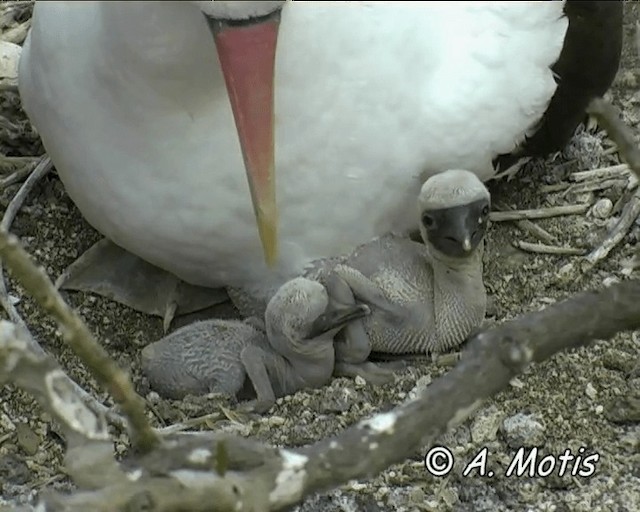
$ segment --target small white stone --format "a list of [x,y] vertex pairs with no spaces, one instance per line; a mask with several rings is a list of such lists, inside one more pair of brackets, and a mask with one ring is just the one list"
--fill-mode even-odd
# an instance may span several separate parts
[[414,387],[409,391],[408,396],[409,400],[414,400],[418,398],[426,388],[430,385],[432,381],[432,377],[430,375],[426,375],[419,378],[416,382]]
[[21,48],[19,45],[6,41],[0,40],[0,82],[8,84],[17,85],[18,73],[18,66],[21,54]]
[[206,464],[212,455],[211,451],[207,449],[203,448],[195,448],[188,456],[188,461],[195,464]]
[[357,375],[354,380],[356,387],[358,387],[358,388],[366,386],[366,380],[359,375]]
[[127,478],[132,482],[136,482],[137,481],[141,478],[143,473],[141,469],[138,468],[134,470],[127,473],[126,474]]
[[395,423],[397,419],[397,415],[391,411],[387,413],[380,413],[368,419],[364,420],[360,423],[361,427],[365,428],[367,427],[376,432],[379,433],[393,434]]
[[284,424],[286,420],[282,417],[278,416],[271,416],[268,420],[268,424],[274,426],[280,426]]
[[607,198],[602,198],[596,202],[593,206],[591,210],[592,215],[597,218],[601,219],[605,219],[609,217],[613,209],[613,204],[611,200]]
[[495,440],[497,432],[506,414],[495,406],[491,406],[478,413],[474,419],[470,429],[471,437],[474,443],[480,444]]
[[509,385],[517,389],[521,389],[524,387],[524,383],[519,378],[515,377],[514,378],[510,380]]
[[597,391],[591,383],[588,383],[585,389],[585,394],[592,400],[594,400],[597,396]]
[[597,415],[601,415],[603,413],[604,409],[605,408],[601,405],[597,405],[595,408],[595,412]]
[[147,395],[147,399],[150,403],[154,404],[158,404],[161,400],[161,399],[158,393],[154,391],[150,391]]
[[518,413],[505,419],[502,425],[502,429],[504,433],[508,445],[513,448],[537,446],[543,446],[545,441],[545,428],[537,419],[534,415],[527,415]]
[[603,279],[603,284],[605,287],[609,287],[613,285],[617,284],[621,281],[619,279],[613,276],[610,276]]
[[353,481],[349,483],[352,490],[359,491],[364,489],[367,488],[367,485],[363,483],[361,483],[357,481]]

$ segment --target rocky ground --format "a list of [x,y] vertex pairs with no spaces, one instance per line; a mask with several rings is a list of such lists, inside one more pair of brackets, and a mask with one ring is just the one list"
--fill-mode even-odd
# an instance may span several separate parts
[[[640,511],[640,378],[631,372],[640,351],[640,333],[636,332],[558,356],[529,370],[469,420],[439,441],[455,455],[456,465],[446,477],[434,477],[425,470],[425,450],[417,445],[412,458],[367,481],[350,482],[339,489],[309,498],[298,511],[418,510],[433,511]],[[67,300],[80,313],[114,359],[130,373],[139,392],[148,398],[150,419],[158,426],[210,415],[197,423],[198,428],[222,429],[283,446],[297,447],[334,434],[364,417],[402,402],[415,386],[424,386],[448,370],[436,363],[421,363],[396,376],[394,385],[377,389],[357,380],[337,379],[323,389],[300,393],[280,400],[271,412],[258,420],[233,414],[233,405],[218,396],[174,401],[158,399],[140,374],[140,348],[162,336],[162,319],[148,317],[97,296],[69,292]],[[578,271],[580,256],[534,254],[513,247],[517,240],[538,241],[513,223],[503,222],[491,225],[485,260],[485,281],[495,300],[493,322],[499,322],[544,306],[581,290],[601,287],[607,281],[627,279],[631,273],[623,268],[640,240],[640,225],[637,221],[623,242],[601,263],[586,272]],[[0,511],[5,503],[30,501],[42,488],[69,489],[62,465],[64,443],[49,418],[27,394],[9,385],[0,390]],[[584,130],[558,159],[530,164],[518,179],[491,185],[495,202],[519,209],[611,200],[614,205],[624,191],[616,186],[590,192],[553,186],[567,181],[572,173],[616,164],[619,160],[610,143],[599,133]],[[53,279],[100,236],[85,222],[68,197],[55,173],[48,174],[31,194],[11,228]],[[11,279],[7,279],[11,294],[19,300],[18,309],[46,350],[55,356],[70,376],[109,405],[110,400],[62,341],[53,322],[45,316]],[[640,3],[630,2],[626,6],[625,48],[622,67],[611,94],[616,104],[623,109],[625,120],[640,134],[640,68],[633,38],[635,22],[640,19]],[[557,239],[557,246],[591,249],[615,222],[617,213],[606,214],[606,202],[598,203],[605,211],[534,221]],[[575,468],[588,470],[587,455],[599,454],[592,476],[558,475],[559,464],[548,478],[504,475],[521,447],[540,447],[538,460],[547,455],[559,456],[568,450],[584,459]],[[42,150],[36,135],[27,123],[16,95],[5,92],[0,99],[0,113],[14,125],[10,130],[0,125],[0,151],[13,155],[35,155]],[[486,446],[492,476],[463,475],[464,465]],[[28,8],[13,20],[0,16],[0,29],[5,31],[30,17]],[[19,185],[11,185],[0,191],[0,211],[5,209]],[[126,450],[126,438],[115,436],[115,448],[120,454]]]

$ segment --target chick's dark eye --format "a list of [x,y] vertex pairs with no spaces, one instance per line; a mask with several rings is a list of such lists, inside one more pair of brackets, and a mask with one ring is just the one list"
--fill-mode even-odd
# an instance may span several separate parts
[[422,218],[422,222],[426,229],[427,228],[433,228],[435,225],[435,220],[431,215],[427,213],[423,213]]
[[489,213],[489,206],[487,205],[485,205],[482,210],[482,215],[486,217]]

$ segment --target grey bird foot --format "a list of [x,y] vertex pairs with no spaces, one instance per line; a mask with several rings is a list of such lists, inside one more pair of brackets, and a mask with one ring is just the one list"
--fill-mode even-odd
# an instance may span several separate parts
[[174,316],[190,313],[227,301],[228,297],[224,289],[205,288],[188,284],[171,274],[131,254],[107,239],[103,239],[95,244],[66,269],[56,282],[57,288],[95,293],[125,305],[143,313],[162,317],[166,333]]
[[399,361],[376,363],[368,361],[362,363],[356,363],[336,362],[334,369],[334,376],[354,378],[359,376],[369,383],[375,385],[383,385],[393,382],[395,373],[400,370],[406,368],[407,364],[403,361]]

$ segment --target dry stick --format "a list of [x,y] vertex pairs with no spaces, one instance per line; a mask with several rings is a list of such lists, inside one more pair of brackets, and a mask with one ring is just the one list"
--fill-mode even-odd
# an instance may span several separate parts
[[559,242],[557,238],[541,227],[534,223],[528,220],[521,220],[516,222],[516,226],[522,231],[526,233],[529,233],[543,242],[550,244]]
[[[516,226],[525,233],[528,233],[542,241],[551,244],[559,241],[551,234],[536,224],[526,219],[516,221]],[[514,211],[509,207],[501,203],[495,203],[495,206],[501,211]]]
[[570,175],[569,180],[576,182],[580,182],[596,180],[603,180],[611,178],[629,178],[630,170],[627,164],[618,164],[616,165],[590,170],[574,172]]
[[160,439],[150,425],[145,414],[144,401],[135,391],[126,373],[115,364],[104,349],[95,339],[80,317],[66,304],[42,268],[38,268],[31,260],[28,254],[21,246],[17,238],[2,229],[0,233],[0,254],[13,271],[15,277],[29,294],[38,302],[43,309],[55,319],[66,342],[84,363],[102,386],[110,392],[116,402],[120,404],[129,421],[132,441],[135,446],[143,452],[149,451],[159,444]]
[[[20,189],[12,199],[7,208],[0,223],[0,229],[8,231],[19,209],[23,203],[25,198],[38,181],[51,170],[52,164],[49,158],[45,155],[40,158],[35,168]],[[0,260],[0,303],[7,313],[12,321],[20,325],[26,329],[26,325],[20,316],[17,310],[11,302],[9,298],[5,283],[2,260]],[[40,350],[43,354],[45,352],[38,346],[36,351]]]
[[[51,170],[52,162],[46,154],[39,158],[35,167],[20,189],[12,199],[7,208],[0,224],[0,230],[9,231],[10,227],[25,199],[35,184]],[[35,353],[45,355],[45,351],[31,334],[28,328],[10,299],[6,286],[2,261],[0,259],[0,304],[7,313],[12,321],[22,327],[29,335],[31,348]],[[105,415],[109,422],[122,430],[127,428],[125,420],[96,399],[82,388],[68,376],[69,381],[76,389],[81,396],[84,403]]]
[[574,184],[567,188],[563,195],[566,195],[570,193],[578,194],[579,193],[589,192],[601,190],[606,190],[618,186],[623,189],[628,185],[630,179],[614,179],[590,181],[581,182],[577,184]]
[[510,221],[526,219],[536,219],[547,218],[566,215],[583,214],[589,209],[590,205],[588,204],[578,204],[574,205],[569,205],[546,208],[526,210],[519,210],[500,212],[490,212],[490,220],[495,222]]
[[561,255],[584,255],[586,251],[585,250],[571,247],[563,247],[553,246],[537,243],[532,243],[524,241],[514,241],[513,245],[520,249],[529,252],[542,254]]
[[549,185],[543,185],[538,188],[538,191],[543,194],[559,192],[568,188],[572,185],[567,182],[562,182]]
[[[0,190],[2,190],[8,186],[20,181],[29,175],[34,170],[34,163],[36,165],[42,162],[42,156],[40,159],[29,157],[12,157],[15,158],[21,158],[18,162],[20,164],[20,168],[0,180]],[[0,165],[4,163],[3,160],[8,160],[8,158],[0,156]]]

